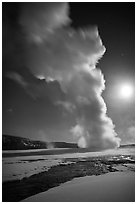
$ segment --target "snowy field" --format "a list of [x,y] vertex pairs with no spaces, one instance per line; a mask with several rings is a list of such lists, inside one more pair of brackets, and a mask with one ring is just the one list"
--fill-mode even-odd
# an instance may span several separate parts
[[76,178],[71,181],[67,182],[63,184],[58,187],[53,188],[45,192],[35,195],[24,200],[22,201],[25,202],[77,202],[128,202],[134,202],[135,190],[135,176],[133,172],[127,173],[120,172],[116,172],[114,173],[109,173],[104,175],[96,176],[88,176],[80,178]]
[[23,201],[27,202],[42,201],[48,202],[52,201],[65,202],[69,201],[75,202],[88,201],[92,202],[96,201],[101,202],[118,202],[128,202],[134,201],[135,197],[135,147],[129,148],[122,148],[115,150],[107,150],[100,152],[89,152],[89,150],[77,149],[75,153],[73,149],[34,150],[28,151],[4,151],[3,154],[2,179],[3,177],[2,194],[3,202],[16,202]]
[[[2,180],[3,182],[8,181],[20,179],[31,176],[31,175],[40,173],[41,172],[47,171],[53,166],[55,166],[61,164],[66,164],[71,163],[70,161],[64,162],[65,157],[66,158],[80,158],[97,157],[109,155],[123,155],[121,156],[128,155],[134,155],[135,153],[135,149],[133,148],[120,148],[122,149],[112,150],[107,150],[100,152],[88,152],[80,153],[82,152],[75,153],[71,153],[71,149],[68,153],[62,153],[67,151],[65,150],[67,149],[61,149],[63,150],[57,149],[49,150],[18,150],[12,151],[14,150],[8,151],[3,151],[3,153],[14,153],[18,153],[18,157],[3,157],[2,164]],[[54,155],[46,155],[46,152],[50,151],[51,152],[57,151],[58,150],[60,154]],[[33,152],[43,152],[43,155],[35,155],[31,156],[32,151]],[[26,153],[26,152],[30,154],[29,156],[19,156],[20,153]]]

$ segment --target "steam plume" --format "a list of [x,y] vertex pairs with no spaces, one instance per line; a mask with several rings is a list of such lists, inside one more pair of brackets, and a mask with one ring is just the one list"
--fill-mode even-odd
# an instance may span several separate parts
[[74,113],[76,124],[72,127],[70,127],[70,135],[73,135],[75,139],[78,143],[79,147],[90,147],[94,149],[102,149],[118,147],[120,140],[115,134],[113,122],[106,114],[107,110],[106,105],[101,95],[103,90],[105,89],[105,81],[102,73],[100,69],[96,67],[97,62],[103,55],[105,51],[105,47],[103,46],[96,27],[91,27],[91,28],[75,30],[71,28],[70,23],[71,22],[68,16],[68,3],[30,3],[29,6],[25,4],[22,10],[22,13],[20,19],[20,23],[26,33],[27,47],[27,65],[31,71],[37,78],[41,77],[46,79],[57,80],[60,84],[62,90],[65,94],[65,99],[56,99],[53,103],[57,106],[61,106],[67,110],[69,114]]

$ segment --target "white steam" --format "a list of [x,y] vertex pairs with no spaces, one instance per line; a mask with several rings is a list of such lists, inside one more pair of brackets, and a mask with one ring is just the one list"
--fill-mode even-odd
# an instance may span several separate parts
[[68,14],[68,3],[31,3],[23,7],[20,22],[26,33],[28,43],[27,52],[27,65],[33,74],[37,77],[41,76],[42,78],[56,80],[60,83],[62,90],[65,94],[65,99],[61,101],[60,99],[53,101],[55,105],[66,109],[70,114],[74,112],[76,123],[74,127],[70,127],[70,134],[74,136],[75,140],[77,140],[79,147],[85,148],[86,147],[90,147],[94,149],[100,149],[113,148],[119,146],[120,139],[116,135],[112,121],[106,114],[107,109],[104,101],[101,95],[103,90],[105,89],[105,83],[103,75],[100,69],[96,68],[96,64],[105,52],[105,47],[103,46],[96,27],[85,29],[74,30],[68,25],[70,21]]

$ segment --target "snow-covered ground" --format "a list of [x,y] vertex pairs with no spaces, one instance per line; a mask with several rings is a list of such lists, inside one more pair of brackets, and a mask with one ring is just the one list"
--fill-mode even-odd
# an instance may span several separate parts
[[[63,153],[56,155],[35,155],[31,156],[31,152],[39,152],[44,150],[24,150],[18,151],[20,150],[14,151],[2,151],[6,153],[10,153],[19,152],[17,153],[24,152],[30,152],[30,156],[26,156],[8,157],[3,157],[2,174],[2,178],[3,182],[6,181],[20,179],[31,176],[31,175],[39,173],[44,171],[48,171],[48,170],[51,166],[55,166],[58,165],[63,162],[63,159],[68,158],[83,158],[100,156],[113,155],[134,155],[135,153],[135,149],[133,148],[120,148],[122,149],[112,150],[108,150],[100,152],[96,152],[74,153]],[[54,148],[52,151],[54,152]],[[45,150],[43,151],[47,151],[49,150]]]
[[23,179],[21,178],[32,176],[30,175],[36,174],[41,172],[46,171],[52,166],[53,166],[57,165],[61,163],[61,161],[59,158],[58,160],[54,159],[47,159],[43,156],[24,156],[22,157],[13,157],[5,158],[3,159],[2,172],[2,178],[3,182],[6,181],[14,180],[19,179]]
[[[1,152],[4,153],[30,153],[30,154],[34,152],[39,152],[37,153],[41,152],[46,155],[46,153],[51,152],[51,153],[56,151],[56,155],[57,155],[62,158],[62,154],[61,156],[62,153],[64,158],[65,155],[65,158],[69,158],[85,156],[87,157],[88,156],[102,156],[111,154],[112,155],[116,154],[117,156],[118,154],[129,155],[127,154],[134,155],[135,153],[135,148],[133,147],[129,148],[124,148],[112,149],[101,151],[96,152],[88,151],[83,152],[82,153],[83,149],[77,149],[75,150],[79,151],[74,153],[73,149],[66,148],[62,148],[46,149],[38,149],[22,150],[5,150]],[[69,153],[66,153],[66,150],[70,150]]]
[[78,202],[130,202],[134,202],[135,194],[135,176],[134,172],[113,172],[115,173],[110,173],[98,176],[88,176],[80,178],[76,178],[71,181],[67,182],[63,184],[58,187],[53,188],[45,192],[40,193],[23,200],[25,202]]
[[[53,150],[60,150],[61,148],[51,148],[53,149],[35,149],[21,150],[3,150],[3,153],[26,153],[29,152],[27,153],[33,152],[37,152],[48,151],[46,152]],[[68,148],[62,148],[62,149],[62,150],[66,150]]]

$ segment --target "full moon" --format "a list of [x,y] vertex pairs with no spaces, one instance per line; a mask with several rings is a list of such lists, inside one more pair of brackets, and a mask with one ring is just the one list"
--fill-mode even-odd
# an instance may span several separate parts
[[133,93],[133,89],[132,85],[128,84],[124,84],[120,86],[119,94],[121,98],[126,99],[128,99],[132,97]]

